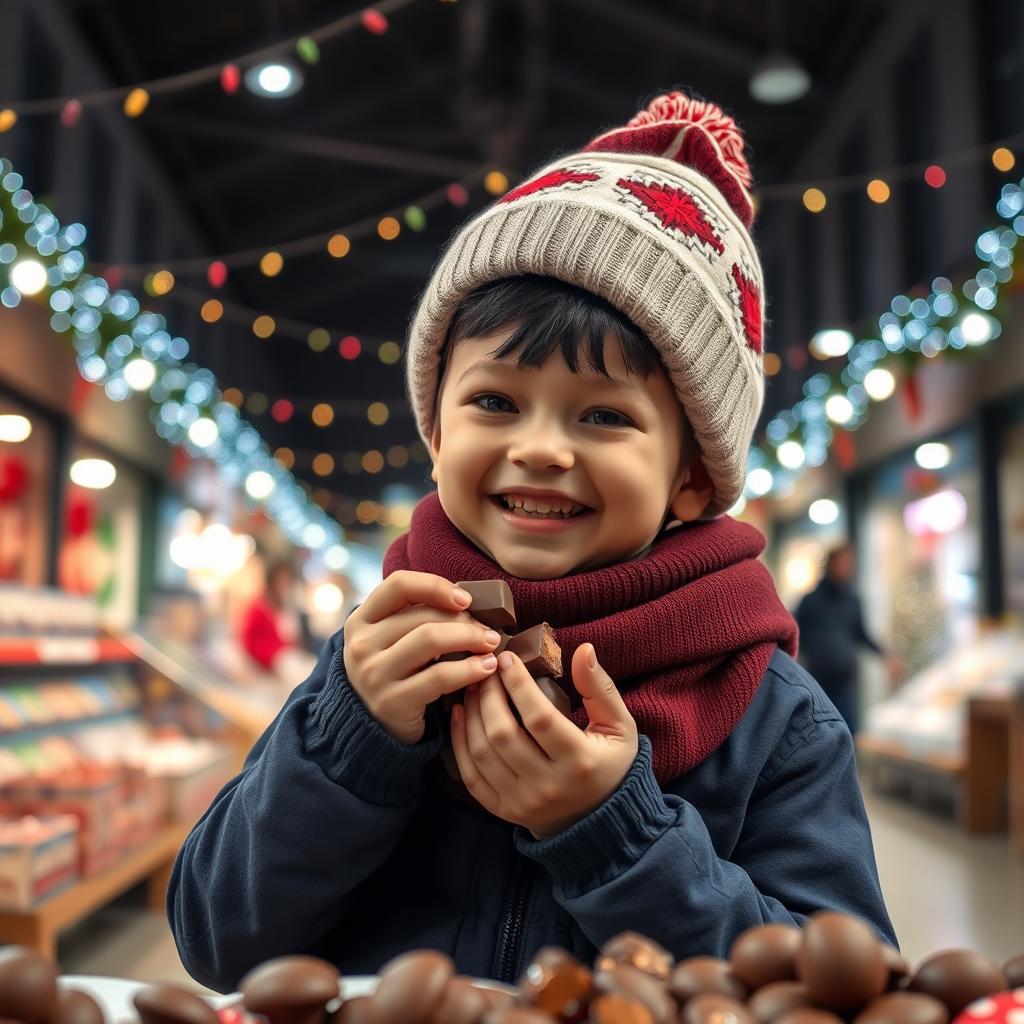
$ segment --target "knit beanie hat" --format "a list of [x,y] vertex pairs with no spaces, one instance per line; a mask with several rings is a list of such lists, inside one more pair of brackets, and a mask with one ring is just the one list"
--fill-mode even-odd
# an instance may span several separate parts
[[440,354],[455,312],[471,291],[491,281],[526,274],[544,275],[574,284],[607,300],[644,332],[659,353],[693,430],[715,491],[704,518],[721,514],[735,504],[744,486],[749,445],[763,402],[763,274],[750,230],[754,214],[743,137],[733,120],[715,105],[674,92],[657,98],[622,127],[601,134],[579,152],[556,160],[491,205],[457,231],[435,269],[413,317],[407,349],[407,387],[421,437],[428,446],[435,418]]

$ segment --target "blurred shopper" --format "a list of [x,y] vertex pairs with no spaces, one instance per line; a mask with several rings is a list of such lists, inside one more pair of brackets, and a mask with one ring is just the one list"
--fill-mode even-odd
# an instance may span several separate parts
[[[887,657],[883,649],[867,632],[864,625],[861,602],[853,587],[855,572],[854,551],[848,543],[831,550],[827,558],[825,573],[815,590],[805,596],[797,609],[796,617],[800,630],[800,661],[817,680],[845,720],[852,734],[857,734],[859,696],[857,655],[859,646],[864,646],[881,657]],[[896,675],[896,665],[892,659],[887,659],[890,675]]]
[[304,667],[315,661],[308,652],[306,631],[295,593],[296,576],[291,564],[285,561],[277,561],[267,567],[264,589],[253,600],[242,616],[239,639],[246,652],[262,667],[294,684],[301,681],[302,675],[295,679],[297,661]]

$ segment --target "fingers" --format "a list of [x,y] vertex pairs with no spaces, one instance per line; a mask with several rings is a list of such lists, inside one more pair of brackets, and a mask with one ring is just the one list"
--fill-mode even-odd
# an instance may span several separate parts
[[588,643],[577,647],[572,659],[572,678],[575,687],[582,697],[590,722],[589,730],[622,734],[635,729],[635,724],[614,682],[597,661],[593,645]]
[[[491,630],[491,640],[487,639],[488,630],[484,625],[467,617],[467,621],[429,621],[421,623],[399,638],[382,653],[381,662],[387,677],[395,679],[406,679],[437,658],[450,653],[467,651],[484,655],[494,650],[500,641],[498,634]],[[489,671],[495,671],[492,665]]]
[[517,722],[509,706],[507,694],[497,674],[491,674],[476,688],[479,692],[480,713],[486,738],[497,754],[516,776],[532,778],[549,768],[550,761],[530,736]]
[[[485,781],[470,755],[467,733],[465,706],[456,704],[451,710],[451,734],[452,748],[463,783],[471,794],[485,807],[496,807],[499,798],[493,787]],[[470,698],[468,690],[466,699]]]
[[561,714],[541,691],[520,658],[511,652],[505,652],[498,658],[500,678],[504,688],[518,711],[524,728],[548,758],[558,760],[577,749],[582,734],[576,726]]
[[449,581],[438,575],[408,570],[398,570],[386,578],[379,586],[375,588],[354,614],[358,614],[366,623],[376,623],[410,605],[425,604],[445,611],[458,612],[469,606],[470,600],[459,603],[455,596],[458,589]]
[[493,745],[487,735],[481,712],[481,686],[472,686],[466,693],[463,703],[466,726],[467,749],[471,760],[482,777],[498,794],[512,792],[517,784],[517,776],[503,759],[502,755]]
[[403,701],[413,700],[424,707],[446,694],[456,692],[481,681],[497,669],[494,654],[479,656],[473,656],[455,661],[439,661],[428,665],[395,688],[396,699]]

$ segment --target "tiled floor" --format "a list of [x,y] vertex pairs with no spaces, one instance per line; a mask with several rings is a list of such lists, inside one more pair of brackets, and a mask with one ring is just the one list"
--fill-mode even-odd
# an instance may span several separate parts
[[[969,837],[948,822],[889,799],[877,797],[866,793],[883,891],[902,949],[913,964],[944,948],[964,946],[983,952],[1000,962],[1024,950],[1024,861],[1013,856],[1005,836]],[[60,943],[60,962],[65,973],[119,976],[150,982],[173,981],[196,987],[181,966],[163,915],[147,912],[141,894],[129,895],[66,935]]]

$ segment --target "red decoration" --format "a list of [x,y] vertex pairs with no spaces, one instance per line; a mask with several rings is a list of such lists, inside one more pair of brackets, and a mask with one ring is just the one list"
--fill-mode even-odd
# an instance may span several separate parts
[[229,63],[222,68],[220,79],[221,85],[224,91],[229,94],[233,94],[238,91],[241,81],[241,77],[239,69],[236,65]]
[[652,212],[665,229],[681,233],[688,243],[692,237],[702,247],[709,247],[720,255],[724,252],[724,244],[692,195],[683,189],[665,184],[649,184],[623,177],[617,184],[637,199],[646,208]]
[[459,183],[451,183],[447,189],[447,198],[454,206],[461,207],[466,205],[469,200],[469,195],[465,187]]
[[564,169],[557,169],[540,177],[525,183],[512,190],[498,200],[499,203],[508,203],[532,194],[557,188],[570,184],[582,184],[600,179],[600,175],[589,172],[575,172]]
[[115,290],[120,287],[123,282],[124,277],[123,270],[117,266],[109,266],[104,271],[102,276],[111,290]]
[[185,474],[191,461],[189,454],[183,446],[177,446],[172,449],[170,466],[168,470],[169,476],[172,481],[180,480]]
[[0,505],[12,503],[18,500],[25,491],[29,478],[28,470],[25,462],[18,456],[8,456],[0,461]]
[[82,110],[82,105],[78,99],[70,99],[64,105],[61,111],[60,118],[61,122],[64,127],[72,127],[77,124],[81,116]]
[[84,496],[78,495],[69,500],[67,508],[67,533],[72,538],[77,539],[89,532],[93,525],[95,514],[95,507],[92,501]]
[[361,20],[364,28],[372,34],[378,35],[382,35],[388,31],[388,22],[386,17],[376,9],[368,8],[363,11]]
[[907,375],[901,387],[901,394],[906,415],[910,422],[916,422],[920,418],[922,410],[922,402],[917,374],[913,372]]
[[76,375],[73,380],[72,385],[71,394],[69,398],[69,410],[73,418],[77,417],[82,411],[88,399],[92,392],[94,385],[83,377]]
[[943,168],[937,165],[931,165],[924,171],[924,181],[931,187],[935,189],[941,188],[946,183],[947,177],[946,173]]
[[207,271],[207,277],[211,286],[215,288],[220,288],[225,284],[228,274],[228,269],[226,265],[223,261],[218,260],[211,263]]
[[347,336],[339,342],[339,352],[342,357],[349,360],[353,360],[357,358],[361,351],[361,344],[358,338],[351,336]]
[[274,420],[280,423],[285,423],[292,417],[294,410],[293,403],[286,399],[279,399],[273,403],[271,410],[271,414]]
[[833,448],[840,467],[845,471],[853,470],[856,460],[856,452],[854,440],[850,433],[840,428],[834,431]]
[[757,354],[763,354],[763,323],[761,313],[761,296],[756,281],[744,275],[738,264],[733,263],[731,274],[736,289],[732,296],[734,302],[737,306],[742,329],[748,345]]

